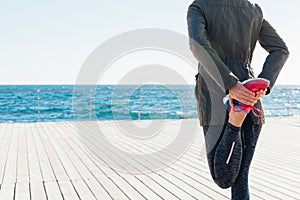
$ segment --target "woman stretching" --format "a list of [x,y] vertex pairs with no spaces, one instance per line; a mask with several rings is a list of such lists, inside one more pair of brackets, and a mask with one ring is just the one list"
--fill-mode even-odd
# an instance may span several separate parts
[[[248,173],[255,148],[264,120],[260,98],[264,95],[270,93],[281,70],[289,55],[286,45],[270,24],[264,18],[260,7],[245,0],[196,0],[189,6],[187,19],[191,50],[199,63],[198,73],[196,77],[195,93],[198,105],[198,116],[204,131],[208,163],[213,180],[222,188],[231,188],[233,200],[245,200],[249,199]],[[252,56],[257,42],[269,53],[266,59],[258,79],[255,78],[251,65]],[[227,95],[229,100],[224,104],[222,99]]]

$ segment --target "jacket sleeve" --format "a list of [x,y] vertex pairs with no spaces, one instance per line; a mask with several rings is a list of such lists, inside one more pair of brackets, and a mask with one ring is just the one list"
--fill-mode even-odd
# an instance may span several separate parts
[[271,89],[272,89],[279,74],[281,70],[289,55],[289,52],[287,46],[271,25],[265,20],[263,20],[263,21],[259,37],[259,41],[261,45],[269,54],[266,59],[264,63],[262,71],[259,76],[259,77],[268,79],[270,81],[270,85],[267,94],[269,94]]
[[235,85],[238,79],[229,69],[220,58],[212,47],[207,37],[206,30],[206,23],[205,16],[201,9],[197,6],[193,4],[189,6],[187,17],[188,29],[190,41],[190,47],[193,54],[203,68],[206,72],[212,79],[218,85],[224,90],[226,91],[230,88]]

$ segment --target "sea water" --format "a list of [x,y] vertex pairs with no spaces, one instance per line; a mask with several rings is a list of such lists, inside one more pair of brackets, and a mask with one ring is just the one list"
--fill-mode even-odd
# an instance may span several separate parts
[[[195,98],[193,85],[106,85],[90,86],[58,85],[0,85],[0,122],[26,122],[49,121],[82,120],[128,120],[169,119],[197,118],[197,107]],[[266,117],[290,116],[300,116],[300,86],[293,86],[279,85],[274,87],[270,95],[263,97],[264,109]]]

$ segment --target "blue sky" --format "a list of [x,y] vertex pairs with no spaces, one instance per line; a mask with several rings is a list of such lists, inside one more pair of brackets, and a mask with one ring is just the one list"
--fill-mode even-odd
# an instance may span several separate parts
[[[77,75],[82,64],[91,52],[103,42],[123,32],[142,28],[161,28],[175,31],[187,35],[186,18],[186,12],[188,5],[193,1],[163,0],[153,0],[149,1],[137,0],[109,1],[89,0],[57,1],[39,1],[33,0],[23,1],[12,0],[0,2],[0,22],[1,26],[0,49],[0,84],[71,84],[75,82]],[[300,2],[296,0],[277,1],[273,0],[252,0],[262,7],[265,17],[277,30],[286,42],[291,52],[291,55],[278,80],[279,84],[300,84],[297,55],[300,51],[299,31],[300,23],[298,10]],[[257,47],[253,64],[257,75],[266,55],[263,50]],[[193,74],[191,74],[191,83],[194,79]]]

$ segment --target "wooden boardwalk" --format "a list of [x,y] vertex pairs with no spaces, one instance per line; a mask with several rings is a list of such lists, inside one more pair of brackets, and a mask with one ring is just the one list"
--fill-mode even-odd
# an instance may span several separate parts
[[[41,200],[46,199],[53,200],[68,199],[72,200],[79,199],[91,200],[96,199],[102,200],[111,199],[119,200],[132,199],[147,199],[151,200],[162,199],[170,200],[179,199],[187,200],[192,199],[214,199],[218,200],[229,199],[230,191],[218,188],[211,180],[203,150],[203,135],[200,128],[196,128],[196,136],[191,142],[191,146],[177,159],[170,163],[163,163],[177,153],[165,147],[174,141],[176,133],[183,120],[170,120],[165,122],[160,134],[145,139],[130,137],[124,133],[122,127],[132,123],[127,121],[118,122],[110,121],[100,121],[96,122],[105,134],[105,140],[87,139],[91,137],[91,128],[95,122],[60,122],[34,123],[0,123],[0,200],[10,200],[14,199],[23,200]],[[251,195],[252,199],[282,200],[293,199],[300,199],[300,118],[293,117],[269,119],[264,128],[259,141],[250,174]],[[148,154],[151,162],[151,153],[156,152],[162,149],[163,154],[153,158],[153,163],[169,165],[157,170],[154,165],[149,165],[149,161],[138,159],[129,155]],[[134,121],[135,125],[142,127],[147,127],[151,121]],[[86,144],[99,148],[98,157],[91,153],[91,149]],[[128,153],[129,157],[122,157],[113,149],[118,149]],[[195,120],[189,118],[186,123],[195,124]],[[86,129],[88,133],[80,132],[80,128]],[[101,155],[102,147],[108,148]],[[115,163],[111,165],[107,163],[109,159]],[[187,131],[185,134],[194,134]],[[108,146],[108,142],[113,145]]]

